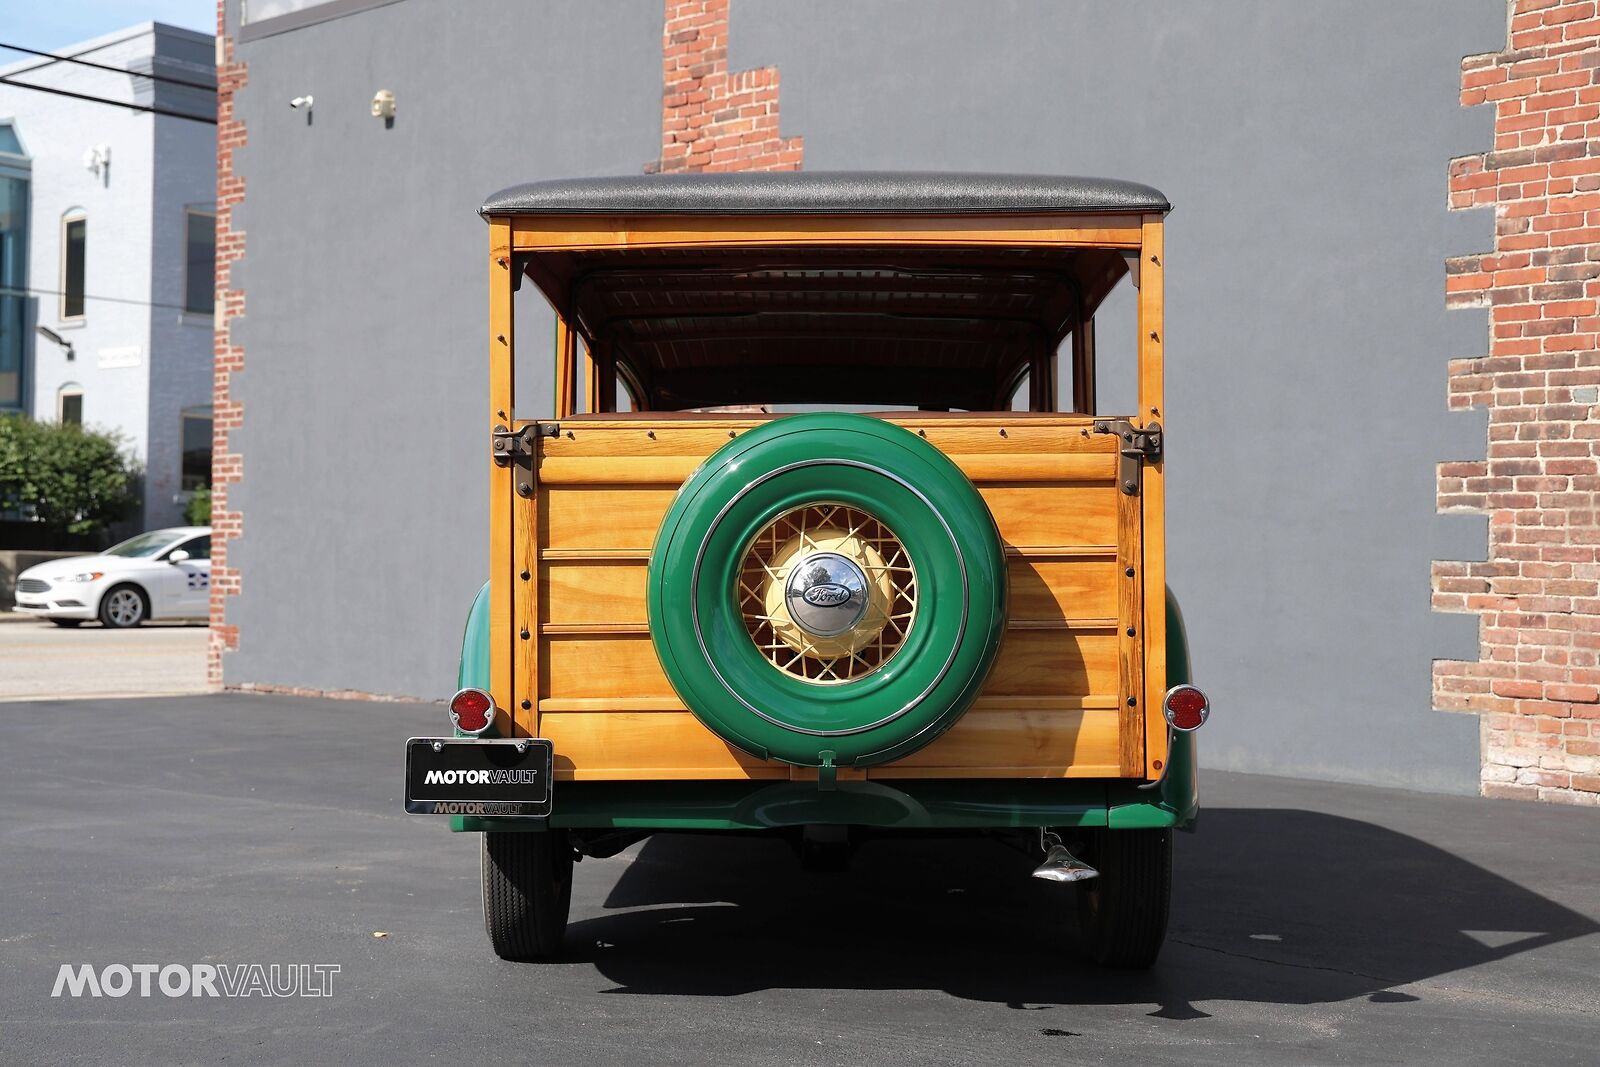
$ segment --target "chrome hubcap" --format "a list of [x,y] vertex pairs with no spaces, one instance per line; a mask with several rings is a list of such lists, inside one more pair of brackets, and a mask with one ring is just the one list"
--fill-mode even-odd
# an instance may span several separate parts
[[793,565],[786,584],[785,603],[790,616],[801,629],[816,637],[834,637],[851,630],[861,619],[868,607],[867,578],[861,567],[851,560],[835,552],[816,552],[802,558]]

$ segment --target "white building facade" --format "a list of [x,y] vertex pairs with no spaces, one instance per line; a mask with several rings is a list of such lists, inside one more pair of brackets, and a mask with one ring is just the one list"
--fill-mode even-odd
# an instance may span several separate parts
[[33,56],[0,68],[0,290],[0,411],[19,411],[41,421],[67,421],[118,433],[144,468],[142,526],[176,525],[192,489],[209,484],[211,447],[212,329],[216,152],[214,37],[158,23],[146,23],[56,52],[80,63]]

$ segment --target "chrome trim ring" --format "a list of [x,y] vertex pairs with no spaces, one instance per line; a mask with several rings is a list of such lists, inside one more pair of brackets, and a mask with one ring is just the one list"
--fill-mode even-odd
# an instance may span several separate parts
[[[478,737],[485,733],[493,726],[500,711],[491,694],[486,690],[476,687],[464,687],[453,694],[447,704],[447,710],[453,726],[457,732],[470,737]],[[466,692],[477,692],[487,699],[489,706],[487,711],[485,724],[481,729],[471,730],[463,727],[454,706],[455,700]]]
[[[708,527],[696,555],[691,575],[691,610],[692,626],[702,657],[726,692],[751,713],[779,728],[806,735],[823,737],[846,736],[876,729],[905,715],[926,699],[948,674],[962,646],[970,604],[970,586],[965,561],[959,542],[945,519],[921,491],[899,476],[876,465],[845,459],[813,459],[784,465],[749,482],[726,502]],[[951,542],[961,576],[960,621],[949,655],[923,691],[900,708],[873,722],[857,727],[838,730],[816,730],[797,726],[755,707],[729,684],[709,652],[700,619],[698,591],[699,580],[710,539],[732,507],[760,485],[790,471],[815,466],[840,466],[851,467],[877,474],[896,483],[917,497],[937,520]]]
[[[1162,702],[1163,717],[1167,721],[1170,728],[1182,732],[1192,732],[1198,729],[1206,723],[1209,717],[1210,709],[1209,698],[1200,688],[1189,683],[1180,683],[1171,687],[1164,696]],[[1200,717],[1200,722],[1191,727],[1178,727],[1172,720],[1172,714],[1169,709],[1169,701],[1176,692],[1187,689],[1199,693],[1203,701]]]

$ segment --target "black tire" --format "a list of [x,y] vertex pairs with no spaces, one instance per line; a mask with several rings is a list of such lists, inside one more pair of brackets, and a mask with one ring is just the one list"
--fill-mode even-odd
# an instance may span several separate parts
[[1080,933],[1083,955],[1102,966],[1121,969],[1147,969],[1155,962],[1165,938],[1171,893],[1172,831],[1171,830],[1097,830],[1090,833],[1084,859],[1101,872],[1099,877],[1080,884],[1078,902]]
[[564,831],[543,832],[487,832],[483,834],[482,862],[482,889],[485,929],[497,956],[509,960],[549,959],[561,951],[570,908],[573,858],[572,848]]
[[84,620],[79,619],[57,618],[52,618],[49,620],[57,626],[65,628],[75,628],[81,625]]
[[[98,610],[99,621],[107,628],[130,628],[138,626],[149,619],[151,610],[149,599],[142,589],[130,584],[122,584],[111,588],[102,596]],[[128,594],[137,599],[137,610],[132,610],[127,607],[131,602],[128,598]]]

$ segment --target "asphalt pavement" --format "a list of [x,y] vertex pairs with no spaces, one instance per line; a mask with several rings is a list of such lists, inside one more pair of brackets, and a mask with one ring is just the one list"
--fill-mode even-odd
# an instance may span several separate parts
[[[578,864],[566,960],[547,964],[508,964],[493,957],[482,933],[476,836],[449,834],[445,820],[401,813],[402,741],[444,725],[440,706],[212,694],[204,697],[0,704],[0,1041],[0,1063],[331,1063],[736,1064],[1594,1064],[1600,1039],[1600,811],[1212,773],[1203,775],[1200,832],[1179,837],[1170,942],[1150,974],[1105,973],[1074,960],[1071,889],[1026,878],[1030,859],[991,840],[869,841],[844,874],[805,873],[784,843],[748,837],[658,836],[613,859]],[[52,997],[61,964],[246,966],[256,963],[336,966],[327,997]]]

